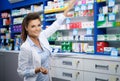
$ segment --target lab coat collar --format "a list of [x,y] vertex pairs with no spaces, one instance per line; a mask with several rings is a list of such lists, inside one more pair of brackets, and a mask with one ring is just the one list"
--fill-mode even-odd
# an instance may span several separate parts
[[29,36],[27,36],[27,41],[29,42],[30,46],[35,46],[34,42],[31,40]]

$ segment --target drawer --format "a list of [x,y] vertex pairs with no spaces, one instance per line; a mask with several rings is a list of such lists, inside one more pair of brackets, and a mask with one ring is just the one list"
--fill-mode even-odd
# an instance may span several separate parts
[[82,70],[83,68],[83,64],[82,59],[73,58],[59,57],[55,57],[51,58],[51,64],[50,62],[51,66],[60,67],[73,69],[77,69]]
[[90,72],[92,73],[88,72],[84,72],[84,81],[120,81],[120,76],[109,75],[105,74],[94,73]]
[[83,72],[81,71],[76,70],[66,69],[62,68],[52,67],[50,70],[50,77],[53,78],[54,77],[55,78],[62,79],[66,81],[66,80],[69,81],[83,81]]
[[96,72],[102,73],[106,73],[111,74],[120,75],[120,62],[107,61],[99,60],[94,60],[84,59],[83,62],[84,66],[84,70]]

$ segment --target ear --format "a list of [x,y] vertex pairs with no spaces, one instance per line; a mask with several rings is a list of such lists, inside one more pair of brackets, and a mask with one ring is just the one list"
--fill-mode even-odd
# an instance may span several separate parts
[[28,31],[28,27],[25,27],[25,30]]

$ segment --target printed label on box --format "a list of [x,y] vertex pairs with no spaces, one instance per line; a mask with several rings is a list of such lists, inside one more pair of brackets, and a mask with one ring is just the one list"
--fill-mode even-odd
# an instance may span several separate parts
[[108,6],[111,7],[115,6],[115,0],[108,0]]
[[110,13],[108,17],[109,21],[115,21],[115,16],[117,16],[113,13]]
[[90,3],[88,5],[88,10],[89,10],[93,9],[93,5],[94,4]]
[[104,14],[99,14],[98,17],[98,21],[104,21],[105,19],[105,18]]

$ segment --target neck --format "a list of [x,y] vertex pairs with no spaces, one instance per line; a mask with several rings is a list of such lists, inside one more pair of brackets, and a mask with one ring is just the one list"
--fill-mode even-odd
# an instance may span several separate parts
[[38,38],[36,37],[31,37],[30,35],[31,40],[35,43],[35,45],[41,48],[41,46]]
[[33,37],[29,36],[33,42],[38,41],[38,38],[37,37]]

